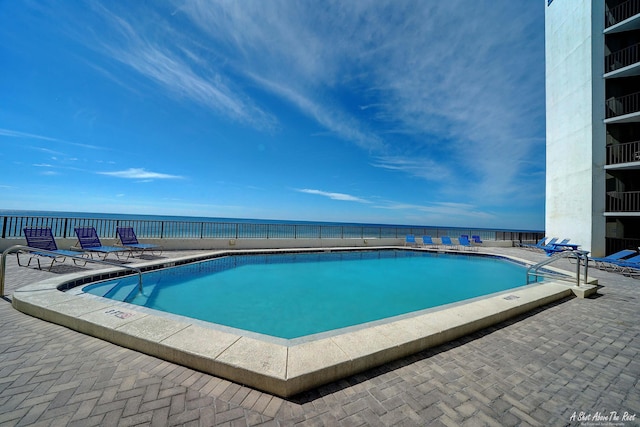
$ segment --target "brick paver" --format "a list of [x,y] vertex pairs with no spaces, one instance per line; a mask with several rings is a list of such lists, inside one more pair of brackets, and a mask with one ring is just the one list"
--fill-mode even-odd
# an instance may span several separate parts
[[[431,425],[454,426],[556,425],[585,425],[577,415],[609,415],[614,410],[620,418],[615,425],[640,425],[640,281],[614,274],[592,270],[603,286],[595,298],[571,300],[550,305],[455,341],[318,388],[289,399],[283,399],[186,368],[33,318],[13,309],[9,302],[0,300],[0,426],[40,425],[47,426],[62,425],[215,425],[242,426],[265,425],[343,426]],[[59,265],[50,273],[17,266],[13,257],[7,263],[7,292],[47,276],[77,270],[73,265]],[[543,259],[544,255],[509,247],[499,251],[534,260]],[[636,415],[634,420],[622,421],[624,412]]]

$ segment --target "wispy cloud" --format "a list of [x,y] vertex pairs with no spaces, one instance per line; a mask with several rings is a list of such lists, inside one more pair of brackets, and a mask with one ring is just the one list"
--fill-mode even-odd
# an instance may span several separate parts
[[492,219],[496,216],[489,212],[483,211],[473,204],[463,203],[455,203],[445,202],[429,204],[412,204],[393,202],[388,203],[375,206],[382,209],[397,210],[403,210],[441,216],[444,220],[448,217],[452,218],[469,217],[475,218],[481,220]]
[[[94,2],[93,10],[103,21],[113,36],[107,39],[90,40],[89,46],[135,71],[140,75],[158,85],[175,99],[194,102],[211,110],[222,116],[263,129],[271,129],[276,123],[275,117],[261,108],[235,84],[225,76],[209,58],[200,58],[190,50],[189,35],[176,32],[172,27],[170,22],[164,22],[163,17],[150,10],[146,10],[142,15],[151,14],[156,28],[162,30],[153,34],[139,31],[139,27],[147,25],[144,21],[133,21],[136,14],[128,13],[126,18],[115,11]],[[102,72],[112,77],[113,73],[103,69]],[[86,35],[77,33],[77,37],[86,37]],[[130,88],[128,83],[123,87]],[[113,81],[119,82],[120,78]]]
[[329,192],[324,191],[315,189],[297,189],[296,191],[308,194],[317,195],[329,198],[333,200],[344,201],[356,202],[363,203],[371,203],[371,202],[362,198],[355,196],[343,193]]
[[441,163],[429,158],[418,159],[414,158],[409,158],[398,156],[378,156],[370,165],[380,168],[397,171],[401,172],[430,181],[445,181],[451,179],[452,171]]
[[[0,128],[0,137],[2,136],[14,138],[27,139],[31,139],[40,140],[71,145],[84,148],[93,149],[104,149],[98,146],[67,141],[62,139],[41,135],[18,131],[8,129],[4,129]],[[49,149],[45,148],[38,148],[39,150],[54,152]]]
[[283,85],[282,82],[274,81],[270,81],[256,74],[248,73],[255,81],[261,84],[263,88],[267,89],[294,105],[300,110],[313,119],[330,133],[342,139],[356,143],[360,147],[369,151],[381,151],[384,147],[384,142],[378,135],[371,131],[367,130],[365,126],[353,117],[343,111],[339,105],[329,103],[329,105],[323,104],[315,99],[307,97],[308,94],[296,90],[291,86],[290,82]]
[[[428,180],[449,177],[452,189],[473,186],[473,192],[503,198],[516,195],[521,185],[522,161],[542,150],[543,142],[529,136],[542,134],[543,88],[543,30],[539,16],[523,15],[519,4],[504,1],[498,9],[490,1],[406,2],[390,1],[324,2],[311,8],[285,1],[253,2],[250,7],[240,7],[234,2],[211,3],[205,0],[195,1],[178,5],[178,12],[187,16],[210,38],[216,56],[227,58],[230,67],[251,79],[260,87],[289,102],[328,131],[367,150],[376,158],[372,166],[400,171]],[[482,16],[482,25],[458,25],[470,15]],[[538,52],[539,56],[522,57],[513,53],[521,51]],[[424,169],[415,164],[417,158],[425,165]],[[518,16],[517,21],[504,16]]]
[[184,177],[176,175],[147,171],[143,168],[130,168],[128,169],[119,171],[103,172],[97,172],[98,174],[116,177],[120,178],[133,179],[143,180],[166,179],[183,179]]

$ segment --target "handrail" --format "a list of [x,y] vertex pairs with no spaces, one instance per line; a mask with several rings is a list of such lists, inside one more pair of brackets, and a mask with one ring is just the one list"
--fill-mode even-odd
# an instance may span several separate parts
[[[7,255],[13,252],[23,251],[47,253],[52,255],[56,255],[60,256],[60,254],[52,251],[21,245],[15,245],[3,251],[0,261],[0,297],[4,297],[5,272],[6,270],[6,259]],[[82,256],[66,255],[64,256],[67,257],[87,262],[90,262],[123,268],[136,271],[139,278],[138,289],[141,294],[143,291],[142,271],[139,268],[127,265],[101,260],[97,260],[90,258],[86,258]]]
[[614,165],[623,163],[640,162],[640,141],[634,141],[632,142],[622,143],[607,145],[607,160],[606,165]]
[[640,58],[640,43],[613,52],[605,57],[605,74],[639,62]]
[[569,258],[577,258],[577,267],[575,281],[577,287],[580,287],[580,273],[581,261],[584,261],[584,283],[587,284],[588,274],[588,251],[576,250],[569,251],[565,251],[557,253],[545,260],[531,266],[527,268],[527,284],[533,283],[529,280],[531,276],[540,277],[551,277],[562,280],[570,280],[560,274],[551,274],[537,271],[542,267],[552,263],[560,259]]
[[611,97],[606,100],[606,117],[607,119],[638,112],[640,111],[640,92],[636,92],[634,93],[617,97]]
[[625,20],[639,13],[640,13],[640,0],[629,0],[611,8],[607,7],[605,13],[606,17],[606,21],[605,26],[607,28]]
[[627,191],[625,192],[611,191],[606,193],[606,212],[640,212],[640,191]]
[[232,222],[221,222],[214,218],[195,221],[181,219],[171,220],[160,217],[156,219],[116,218],[18,215],[4,215],[0,214],[1,239],[23,238],[23,228],[44,227],[51,228],[54,237],[70,239],[74,237],[74,227],[94,227],[101,239],[116,239],[116,227],[134,227],[138,239],[321,239],[333,239],[404,238],[407,234],[422,235],[429,235],[433,237],[465,235],[478,235],[484,240],[536,241],[544,236],[543,231],[537,230],[519,230],[407,225],[328,223],[265,222],[257,220],[251,220]]

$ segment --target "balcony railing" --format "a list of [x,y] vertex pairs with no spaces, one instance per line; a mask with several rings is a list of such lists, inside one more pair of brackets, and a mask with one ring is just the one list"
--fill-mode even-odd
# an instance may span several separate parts
[[607,212],[636,212],[640,214],[640,191],[631,191],[627,192],[607,192]]
[[637,250],[640,246],[640,238],[618,238],[606,237],[606,255],[612,254],[618,252],[622,250],[628,249]]
[[634,162],[640,162],[640,141],[617,144],[607,146],[607,159],[606,164],[611,165]]
[[636,63],[640,62],[640,44],[636,44],[612,53],[605,57],[605,74],[625,67]]
[[417,236],[429,235],[433,237],[449,236],[457,238],[460,234],[479,235],[482,240],[500,240],[535,241],[543,237],[542,231],[429,227],[381,225],[359,225],[238,222],[155,220],[83,218],[82,218],[23,216],[0,216],[0,237],[4,239],[23,238],[23,227],[50,227],[55,238],[75,238],[74,227],[95,227],[99,237],[107,239],[116,239],[116,227],[133,227],[138,238],[145,239],[345,239],[404,238],[408,233]]
[[640,91],[632,94],[620,97],[613,97],[606,100],[606,119],[633,113],[640,111]]
[[606,19],[605,27],[607,28],[625,20],[639,13],[640,13],[640,0],[629,0],[621,4],[605,11]]

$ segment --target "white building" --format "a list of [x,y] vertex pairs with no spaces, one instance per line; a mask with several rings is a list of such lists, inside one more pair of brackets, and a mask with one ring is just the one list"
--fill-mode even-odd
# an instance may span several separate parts
[[636,249],[640,244],[640,0],[545,0],[546,110],[546,232],[549,237],[569,238],[591,252],[591,256],[600,256],[629,248]]

